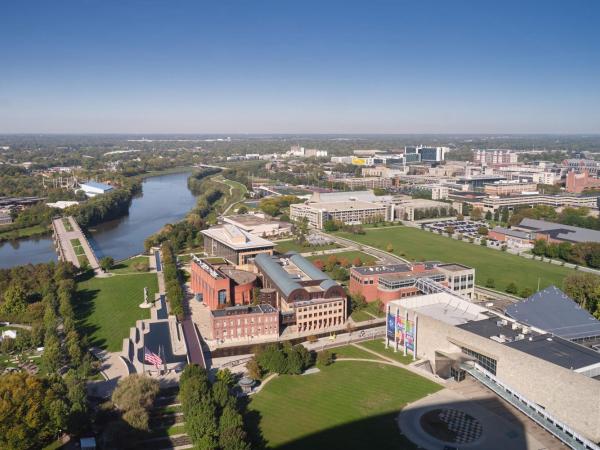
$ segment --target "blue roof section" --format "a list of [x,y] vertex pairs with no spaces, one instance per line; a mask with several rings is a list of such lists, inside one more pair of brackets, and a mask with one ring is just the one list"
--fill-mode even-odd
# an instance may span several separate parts
[[559,289],[553,285],[526,299],[507,307],[506,314],[518,321],[544,330],[555,335],[566,339],[573,340],[600,336],[600,322]]
[[91,181],[83,183],[79,184],[82,186],[86,186],[98,189],[106,190],[110,190],[114,188],[113,187],[107,184]]

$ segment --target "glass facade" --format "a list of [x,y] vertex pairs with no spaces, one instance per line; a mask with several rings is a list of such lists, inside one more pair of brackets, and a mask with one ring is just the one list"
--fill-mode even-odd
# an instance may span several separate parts
[[467,355],[474,357],[477,361],[479,365],[480,365],[494,375],[496,374],[497,361],[494,359],[481,354],[470,349],[465,347],[461,347],[461,351]]

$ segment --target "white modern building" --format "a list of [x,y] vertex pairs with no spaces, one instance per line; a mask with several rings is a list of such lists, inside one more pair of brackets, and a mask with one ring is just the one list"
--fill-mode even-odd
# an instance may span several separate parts
[[80,183],[79,189],[84,191],[85,195],[88,197],[94,197],[98,195],[104,194],[113,190],[113,187],[107,184],[97,182],[93,181],[89,181],[84,183]]

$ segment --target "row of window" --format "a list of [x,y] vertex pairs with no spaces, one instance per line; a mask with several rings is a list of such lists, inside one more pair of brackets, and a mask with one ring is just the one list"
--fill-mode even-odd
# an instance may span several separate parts
[[[263,316],[261,315],[257,317],[256,323],[264,323],[279,321],[276,316]],[[249,318],[244,318],[243,320],[238,318],[237,321],[237,326],[243,325],[242,323],[246,325],[255,323],[255,319],[253,318],[247,319]],[[221,321],[217,320],[215,327],[224,327],[228,326],[227,321]],[[237,320],[229,320],[229,326],[234,326],[236,321]]]
[[497,361],[494,359],[487,356],[481,354],[470,349],[465,347],[461,347],[462,352],[476,359],[480,365],[494,375],[496,375]]
[[299,319],[304,319],[316,317],[320,317],[324,316],[342,314],[344,310],[340,309],[335,310],[331,309],[333,310],[328,310],[321,312],[298,314],[297,317]]

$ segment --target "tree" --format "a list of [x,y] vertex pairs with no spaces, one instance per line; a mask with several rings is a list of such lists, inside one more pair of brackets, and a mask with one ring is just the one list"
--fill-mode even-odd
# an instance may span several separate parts
[[523,298],[527,298],[531,296],[533,293],[532,289],[527,287],[525,288],[523,288],[520,293],[519,296]]
[[484,237],[483,236],[480,240],[480,245],[483,246],[487,246],[487,239]]
[[358,311],[364,309],[367,305],[366,299],[365,299],[364,295],[358,293],[350,296],[350,304],[349,306],[350,312]]
[[576,273],[568,276],[564,281],[564,291],[569,296],[583,308],[597,317],[600,315],[600,277],[589,273]]
[[109,256],[104,256],[106,257],[101,258],[99,262],[101,269],[106,272],[110,270],[114,264],[114,260],[113,258]]
[[454,234],[455,230],[455,228],[451,226],[447,226],[444,231],[448,234],[449,238],[450,237]]
[[157,380],[138,374],[134,374],[121,379],[112,395],[112,402],[122,411],[126,411],[142,409],[150,409],[159,390],[159,384]]
[[253,379],[257,380],[261,378],[262,376],[262,372],[260,367],[255,358],[251,358],[246,364],[246,369],[248,372],[248,376]]
[[485,286],[489,288],[494,288],[495,286],[495,280],[492,278],[488,278],[486,281]]
[[195,444],[195,448],[208,449],[215,449],[217,446],[217,439],[218,431],[216,417],[216,409],[210,397],[203,397],[195,408],[193,408],[185,414],[185,429],[190,438]]
[[0,448],[6,449],[25,450],[32,448],[42,448],[44,443],[58,432],[55,420],[51,420],[47,406],[56,412],[56,408],[49,406],[57,397],[40,378],[26,373],[17,373],[0,376],[0,383],[0,434]]
[[240,214],[247,214],[248,212],[248,208],[246,206],[242,205],[237,209],[237,213]]
[[357,267],[361,267],[363,264],[362,259],[358,256],[354,258],[352,262],[353,266]]
[[500,221],[503,223],[508,223],[509,221],[509,212],[508,208],[502,208],[501,216]]
[[333,357],[333,353],[329,350],[323,350],[317,354],[317,365],[320,366],[326,366],[330,365],[333,361],[334,359]]
[[338,222],[334,220],[326,220],[323,225],[323,229],[328,232],[331,232],[338,231],[340,227]]
[[248,450],[250,447],[246,440],[247,439],[246,434],[243,429],[243,420],[241,414],[230,405],[228,405],[223,408],[219,421],[219,447],[223,450]]
[[492,212],[488,210],[485,214],[485,218],[487,221],[491,221],[493,218]]
[[320,259],[316,259],[318,260],[313,261],[313,265],[320,270],[324,270],[323,269],[325,265],[324,262]]
[[217,380],[212,386],[212,397],[214,401],[219,407],[223,408],[227,405],[230,400],[229,390],[229,386],[226,380]]
[[457,217],[456,215],[458,221],[463,221],[464,219],[464,215],[460,213],[458,215],[457,213]]
[[13,280],[11,283],[3,294],[4,301],[0,306],[0,313],[12,317],[17,316],[25,312],[27,304],[27,295],[21,283]]
[[482,226],[477,229],[478,234],[482,236],[487,236],[489,231],[487,227],[483,226]]
[[388,243],[386,247],[386,251],[389,253],[393,253],[394,249],[393,245],[390,243]]
[[537,256],[541,256],[545,255],[546,251],[547,244],[545,240],[541,239],[537,239],[536,241],[535,239],[534,245],[532,249],[532,253]]
[[506,287],[505,291],[510,294],[516,295],[518,293],[518,289],[514,282],[512,282]]
[[482,208],[476,207],[471,210],[470,217],[471,219],[476,221],[481,220],[483,216],[483,212]]

